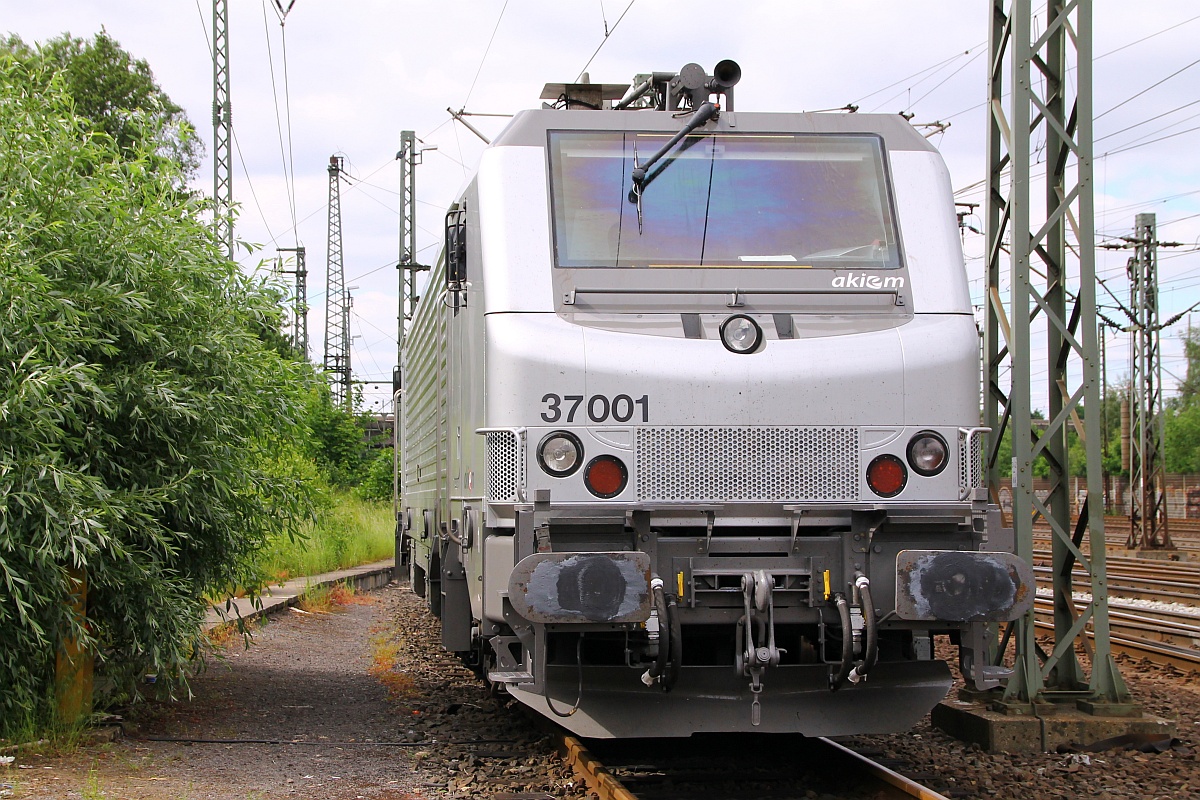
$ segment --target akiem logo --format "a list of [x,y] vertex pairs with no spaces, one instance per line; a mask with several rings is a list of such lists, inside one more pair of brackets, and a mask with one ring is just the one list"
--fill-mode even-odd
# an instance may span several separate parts
[[854,274],[838,275],[832,279],[832,288],[892,289],[903,289],[905,280],[903,276],[883,276],[876,274],[860,273],[856,275]]

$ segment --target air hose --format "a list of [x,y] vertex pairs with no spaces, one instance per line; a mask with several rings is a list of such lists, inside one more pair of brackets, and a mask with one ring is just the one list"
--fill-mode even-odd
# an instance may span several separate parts
[[853,667],[853,634],[850,607],[845,595],[839,592],[833,595],[833,600],[838,611],[842,632],[842,650],[840,667],[837,675],[830,674],[830,691],[836,691],[842,686]]
[[669,658],[667,670],[664,681],[664,691],[669,691],[675,684],[678,678],[682,661],[682,648],[681,625],[679,619],[679,610],[676,595],[670,595],[667,599],[667,612],[669,623]]
[[861,608],[864,619],[864,632],[865,642],[863,659],[855,665],[847,677],[852,684],[856,684],[866,678],[867,674],[876,663],[878,655],[878,626],[873,603],[870,592],[870,581],[865,575],[857,574],[855,584],[859,593]]
[[659,644],[655,662],[642,676],[642,680],[648,687],[662,680],[667,668],[669,656],[670,635],[667,606],[663,590],[664,583],[660,577],[654,576],[651,580],[651,591],[658,622],[659,638]]

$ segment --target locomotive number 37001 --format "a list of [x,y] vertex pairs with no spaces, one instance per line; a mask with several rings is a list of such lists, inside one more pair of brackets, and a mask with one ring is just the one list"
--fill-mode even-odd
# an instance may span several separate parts
[[587,398],[583,395],[563,395],[548,393],[543,396],[542,402],[547,406],[540,416],[545,423],[556,423],[562,421],[572,424],[580,413],[582,407],[589,420],[594,423],[602,423],[610,421],[625,423],[635,419],[640,408],[640,422],[648,422],[648,394],[636,399],[623,393],[612,397],[597,394]]

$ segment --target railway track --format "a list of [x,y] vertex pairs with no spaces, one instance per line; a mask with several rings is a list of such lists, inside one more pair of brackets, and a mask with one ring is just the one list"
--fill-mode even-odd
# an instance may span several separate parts
[[[1151,609],[1110,600],[1110,640],[1113,650],[1192,672],[1200,672],[1200,616],[1164,609]],[[1053,630],[1051,598],[1039,596],[1036,600],[1036,626],[1044,630]],[[1083,612],[1083,606],[1076,602],[1076,612]],[[1087,634],[1092,637],[1090,626]]]
[[[1114,650],[1194,672],[1200,670],[1200,613],[1166,607],[1152,608],[1128,601],[1150,601],[1200,608],[1200,563],[1116,556],[1107,557],[1106,578],[1109,596],[1111,643]],[[1034,571],[1042,592],[1052,587],[1052,569],[1049,548],[1035,550]],[[1053,628],[1050,598],[1039,596],[1037,600],[1037,626],[1046,630]],[[1079,595],[1088,595],[1092,589],[1087,577],[1080,566],[1076,564],[1072,576],[1072,590]],[[1177,545],[1184,546],[1192,542],[1177,538]],[[1180,522],[1196,523],[1200,521],[1188,520]],[[1114,518],[1107,518],[1110,527]],[[1077,600],[1077,612],[1082,610]]]
[[[1110,597],[1195,605],[1200,601],[1200,575],[1169,575],[1162,572],[1126,572],[1109,565],[1107,571],[1107,581]],[[1091,586],[1086,574],[1080,569],[1076,569],[1072,576],[1073,591],[1086,593],[1091,591]],[[1033,569],[1040,585],[1047,587],[1051,585],[1052,567],[1045,565],[1035,565]]]
[[[1180,556],[1193,558],[1200,557],[1200,519],[1171,518],[1168,523],[1173,545]],[[1105,537],[1110,550],[1121,550],[1125,548],[1130,527],[1129,517],[1124,516],[1105,516]],[[1049,542],[1049,525],[1039,521],[1034,528],[1035,541]]]
[[923,800],[947,800],[946,796],[916,782],[832,740],[791,735],[765,737],[750,735],[700,735],[685,739],[593,740],[587,747],[572,735],[560,734],[559,749],[574,771],[603,800],[734,800],[769,797],[779,800],[831,795],[846,800],[898,800],[905,797]]

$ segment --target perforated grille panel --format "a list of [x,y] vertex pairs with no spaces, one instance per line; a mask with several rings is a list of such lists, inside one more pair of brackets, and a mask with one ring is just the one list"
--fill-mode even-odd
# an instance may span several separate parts
[[857,500],[859,439],[857,428],[733,428],[677,427],[673,428],[639,428],[637,433],[638,495],[641,500],[737,501],[848,501]]
[[524,462],[523,439],[514,431],[489,431],[486,435],[488,454],[488,498],[497,501],[518,501],[523,487],[523,466]]
[[983,435],[987,432],[987,428],[974,428],[972,429],[960,429],[959,438],[959,482],[961,498],[965,499],[970,496],[973,489],[982,485],[983,479],[983,468],[982,449]]

